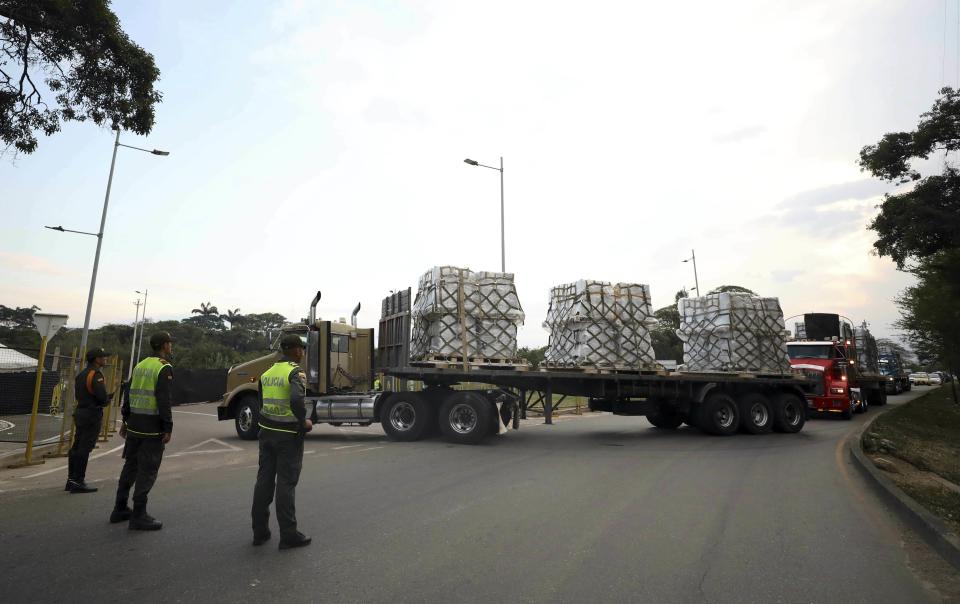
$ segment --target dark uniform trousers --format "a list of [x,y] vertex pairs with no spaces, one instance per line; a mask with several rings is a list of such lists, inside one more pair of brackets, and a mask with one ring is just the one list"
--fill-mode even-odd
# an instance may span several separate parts
[[97,440],[101,430],[102,418],[102,409],[85,407],[76,409],[74,414],[75,424],[75,434],[74,441],[68,456],[68,479],[75,480],[83,480],[91,451],[95,448]]
[[295,489],[298,483],[302,465],[304,446],[304,438],[302,434],[295,434],[260,428],[259,437],[259,468],[254,494],[252,511],[253,531],[258,535],[268,532],[269,528],[270,505],[273,501],[276,493],[276,513],[281,539],[297,539],[297,526],[295,508]]
[[118,483],[117,500],[118,505],[125,506],[132,486],[134,488],[133,501],[135,507],[145,507],[149,492],[156,481],[165,446],[159,437],[138,437],[127,432],[123,455],[125,462],[120,474]]

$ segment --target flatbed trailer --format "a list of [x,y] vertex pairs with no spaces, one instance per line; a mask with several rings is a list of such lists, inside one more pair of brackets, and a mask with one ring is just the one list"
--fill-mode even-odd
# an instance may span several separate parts
[[[685,423],[711,434],[732,435],[739,430],[754,434],[774,431],[792,433],[802,430],[806,417],[806,395],[814,384],[807,378],[797,374],[708,373],[617,371],[595,373],[575,370],[528,370],[509,366],[499,369],[466,366],[456,367],[410,367],[382,368],[384,375],[403,381],[422,382],[423,390],[387,390],[378,395],[372,409],[372,420],[380,422],[388,436],[395,440],[417,440],[438,429],[451,441],[465,443],[475,443],[508,425],[517,428],[534,400],[542,401],[545,423],[552,423],[553,395],[586,397],[591,410],[611,412],[616,415],[645,416],[657,428],[674,429]],[[485,389],[458,390],[453,387],[467,383],[490,385]]]

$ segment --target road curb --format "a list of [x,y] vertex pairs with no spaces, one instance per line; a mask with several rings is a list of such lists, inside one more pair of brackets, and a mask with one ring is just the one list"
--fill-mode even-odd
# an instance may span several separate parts
[[879,415],[875,415],[847,439],[847,445],[854,463],[876,492],[900,518],[905,523],[955,568],[960,569],[960,538],[944,523],[929,512],[883,474],[863,452],[861,444],[861,437]]

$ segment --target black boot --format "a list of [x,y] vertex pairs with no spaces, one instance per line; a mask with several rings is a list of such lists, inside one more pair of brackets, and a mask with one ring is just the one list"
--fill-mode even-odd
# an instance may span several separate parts
[[70,480],[72,481],[68,481],[67,488],[71,494],[81,494],[97,492],[98,488],[90,486],[83,482],[79,482],[74,480]]
[[76,463],[75,462],[75,458],[73,454],[69,452],[68,457],[68,477],[64,491],[71,491],[71,484],[74,480],[76,475],[75,470]]
[[129,530],[140,530],[147,531],[160,530],[162,527],[162,523],[156,520],[146,512],[146,505],[135,504],[135,505],[129,520]]
[[110,516],[110,523],[117,523],[127,521],[131,518],[131,510],[127,504],[128,496],[127,492],[122,492],[118,491],[115,502],[115,506]]
[[283,550],[302,547],[309,545],[313,539],[306,536],[299,532],[297,532],[295,537],[288,539],[281,539],[278,546],[278,550]]

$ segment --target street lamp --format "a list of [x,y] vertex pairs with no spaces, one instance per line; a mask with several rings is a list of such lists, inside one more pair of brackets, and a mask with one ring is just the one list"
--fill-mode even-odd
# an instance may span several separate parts
[[128,382],[132,377],[134,353],[137,339],[137,329],[139,321],[139,314],[141,303],[139,298],[135,301],[136,309],[135,319],[132,337],[130,359],[128,365]]
[[140,330],[139,341],[137,348],[135,363],[139,362],[142,349],[143,334],[145,329],[146,311],[148,296],[148,291],[146,288],[143,293],[136,289],[136,293],[144,295],[143,311]]
[[483,167],[500,171],[501,199],[501,272],[505,272],[505,248],[504,219],[504,198],[503,175],[503,159],[501,155],[500,160],[500,168],[485,165],[471,159],[465,159],[464,162],[469,165]]
[[699,288],[699,284],[698,280],[696,263],[695,250],[691,249],[692,254],[691,258],[685,259],[682,261],[683,263],[692,262],[694,271],[695,281],[695,288],[697,291],[697,295],[700,296],[701,292]]
[[102,212],[99,232],[95,233],[65,229],[61,226],[45,228],[62,232],[68,232],[89,235],[97,237],[97,244],[83,327],[80,346],[81,351],[86,350],[93,299],[104,232],[105,224],[118,147],[124,147],[149,153],[160,156],[168,156],[169,152],[155,149],[150,150],[119,143],[120,130],[117,129],[105,197]]

